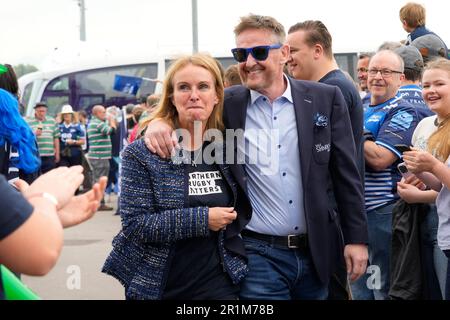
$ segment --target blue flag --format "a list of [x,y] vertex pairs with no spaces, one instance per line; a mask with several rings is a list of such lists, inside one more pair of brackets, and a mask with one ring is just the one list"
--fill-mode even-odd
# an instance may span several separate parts
[[132,95],[136,95],[140,87],[142,82],[142,78],[136,77],[127,76],[119,75],[115,75],[115,79],[113,89],[117,91]]

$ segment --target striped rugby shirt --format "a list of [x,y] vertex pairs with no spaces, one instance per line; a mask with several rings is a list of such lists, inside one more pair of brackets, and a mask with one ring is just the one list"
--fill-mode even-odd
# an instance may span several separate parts
[[364,128],[372,132],[376,140],[375,143],[389,150],[397,156],[398,160],[384,170],[378,171],[373,170],[366,164],[365,181],[365,197],[366,211],[368,212],[382,206],[395,202],[399,197],[397,193],[396,186],[401,177],[396,167],[402,155],[394,146],[397,144],[402,144],[411,145],[411,140],[414,130],[418,123],[418,116],[414,107],[399,96],[397,96],[381,104],[377,105],[370,105],[364,115]]
[[114,128],[110,127],[106,122],[101,120],[94,116],[93,116],[91,120],[88,125],[87,131],[89,143],[89,150],[88,157],[92,159],[111,159],[112,146],[110,136],[114,132]]
[[50,157],[55,156],[54,139],[59,139],[60,135],[59,128],[54,118],[46,116],[44,121],[40,121],[34,117],[25,119],[34,132],[36,132],[38,126],[42,124],[42,133],[40,136],[36,136],[40,157]]

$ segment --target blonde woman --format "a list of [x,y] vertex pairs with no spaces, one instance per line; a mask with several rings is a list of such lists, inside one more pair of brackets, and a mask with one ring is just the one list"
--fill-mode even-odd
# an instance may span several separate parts
[[439,218],[438,237],[438,245],[449,258],[450,252],[450,156],[450,61],[443,59],[439,59],[430,63],[426,68],[422,79],[424,100],[433,112],[437,115],[436,120],[437,130],[432,134],[428,140],[428,152],[417,149],[409,152],[405,152],[403,157],[409,171],[415,174],[420,179],[430,188],[439,192],[436,201],[437,210]]
[[[222,115],[224,94],[222,78],[216,61],[208,55],[197,54],[178,59],[170,67],[163,85],[163,93],[157,109],[152,117],[161,118],[185,133],[176,157],[165,159],[147,149],[143,140],[138,140],[128,146],[123,153],[121,180],[120,213],[122,220],[122,229],[113,241],[113,249],[102,270],[116,278],[124,285],[126,299],[237,299],[239,291],[238,284],[248,272],[243,241],[238,235],[243,226],[238,225],[238,212],[234,209],[238,192],[237,187],[232,178],[229,166],[223,164],[223,158],[217,156],[224,147],[216,141],[210,143],[204,139],[207,130],[223,131]],[[217,152],[214,161],[206,161],[204,156],[212,146]]]
[[85,135],[82,130],[79,124],[75,121],[74,116],[74,112],[71,105],[64,105],[61,110],[61,116],[62,120],[59,125],[60,137],[60,159],[59,166],[67,166],[82,165],[82,146],[85,142]]

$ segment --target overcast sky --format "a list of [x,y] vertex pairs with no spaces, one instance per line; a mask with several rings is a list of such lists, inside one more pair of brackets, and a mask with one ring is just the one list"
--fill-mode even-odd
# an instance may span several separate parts
[[[198,0],[199,49],[215,55],[230,55],[229,49],[234,47],[233,27],[238,23],[240,16],[253,13],[273,16],[288,29],[293,23],[311,19],[324,21],[333,37],[333,51],[338,52],[374,51],[384,40],[395,41],[407,38],[398,18],[399,9],[408,1],[404,0],[347,0],[343,1],[327,0]],[[174,53],[190,52],[192,45],[191,12],[191,0],[127,0],[123,1],[101,0],[85,0],[87,40],[85,47],[108,48],[115,54],[123,54],[129,52],[140,55],[162,55]],[[77,0],[0,0],[1,7],[0,24],[0,63],[10,63],[14,65],[20,63],[33,64],[39,67],[45,66],[45,62],[56,47],[61,51],[74,52],[79,40],[79,21],[80,13]],[[441,36],[446,43],[450,45],[450,2],[439,0],[417,0],[427,8],[427,27]]]

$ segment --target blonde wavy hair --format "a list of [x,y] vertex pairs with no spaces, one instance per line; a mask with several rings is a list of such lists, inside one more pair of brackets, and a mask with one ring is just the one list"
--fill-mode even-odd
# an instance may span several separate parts
[[141,124],[141,130],[147,126],[153,119],[161,119],[167,122],[174,128],[179,128],[178,112],[172,102],[174,87],[173,80],[176,73],[188,65],[192,65],[204,68],[210,72],[213,76],[216,93],[218,98],[218,102],[215,106],[206,124],[205,131],[211,129],[217,129],[223,132],[224,126],[222,117],[223,113],[224,90],[222,74],[219,66],[219,62],[208,54],[202,53],[198,53],[192,55],[180,57],[172,63],[168,70],[164,80],[161,98],[153,114]]
[[[445,162],[450,155],[450,111],[438,125],[438,129],[431,135],[428,141],[428,151],[433,154],[442,161]],[[437,69],[442,70],[447,72],[450,80],[450,61],[446,59],[440,58],[432,61],[427,64],[424,70],[424,72],[428,70]]]

